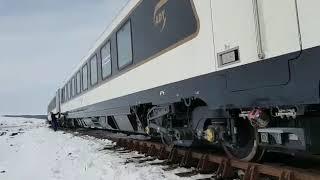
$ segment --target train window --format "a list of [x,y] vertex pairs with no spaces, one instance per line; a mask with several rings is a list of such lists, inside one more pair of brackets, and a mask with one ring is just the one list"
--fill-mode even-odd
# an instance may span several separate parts
[[67,89],[65,85],[64,88],[64,93],[65,91],[64,98],[64,102],[68,101],[67,100]]
[[71,78],[70,83],[70,100],[73,96],[73,83]]
[[62,103],[63,101],[63,96],[64,94],[62,88],[60,92],[61,94],[60,93],[61,101]]
[[66,102],[69,98],[69,87],[67,82],[66,87],[67,92],[66,90],[67,93],[66,96],[67,94],[66,98]]
[[63,87],[61,90],[62,93],[61,98],[61,102],[63,103],[65,99],[65,89]]
[[71,78],[70,83],[70,100],[73,96],[73,83]]
[[69,92],[69,96],[68,97],[70,101],[71,98],[72,90],[71,85],[71,81],[69,81],[68,86]]
[[72,79],[72,96],[73,98],[76,94],[76,82],[74,76]]
[[81,90],[81,76],[79,71],[76,76],[77,86],[77,94],[80,94]]
[[83,91],[87,90],[88,86],[88,68],[86,64],[84,67],[83,65],[82,72],[82,89]]
[[68,101],[69,94],[68,90],[69,92],[68,86],[68,82],[65,86],[66,90],[66,101]]
[[96,55],[94,56],[90,59],[90,75],[91,85],[95,85],[97,82],[98,78],[97,75],[98,77],[97,68],[97,59]]
[[65,89],[63,87],[61,90],[61,101],[63,104],[65,97]]
[[131,28],[131,24],[129,20],[117,33],[117,42],[118,60],[118,68],[120,69],[132,63],[132,45]]
[[65,85],[64,88],[65,94],[64,98],[64,102],[66,102],[68,97],[68,91],[67,93],[68,89],[67,91],[67,85]]
[[102,64],[101,62],[102,78],[104,79],[111,75],[111,45],[110,40],[108,43],[104,45],[101,49],[101,56]]
[[67,102],[68,100],[68,88],[66,83],[65,87],[66,93],[65,101]]

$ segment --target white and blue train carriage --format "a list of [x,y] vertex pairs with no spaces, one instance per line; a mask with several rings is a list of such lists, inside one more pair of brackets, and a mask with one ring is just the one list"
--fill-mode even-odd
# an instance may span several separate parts
[[320,23],[317,19],[320,15],[320,1],[316,0],[222,0],[130,0],[93,48],[58,90],[48,109],[48,113],[53,112],[61,113],[63,117],[60,121],[64,126],[93,127],[138,133],[160,137],[164,143],[188,146],[201,143],[222,147],[229,156],[245,160],[257,160],[266,149],[287,152],[301,152],[313,154],[320,154],[320,143],[317,139],[320,126],[319,116],[320,108],[320,34]]

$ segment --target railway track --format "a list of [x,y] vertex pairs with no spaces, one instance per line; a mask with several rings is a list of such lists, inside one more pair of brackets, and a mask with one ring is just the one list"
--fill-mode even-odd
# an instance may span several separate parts
[[141,160],[137,161],[140,163],[157,159],[165,161],[157,163],[149,163],[152,165],[167,165],[167,168],[163,168],[166,172],[181,167],[190,168],[190,171],[175,174],[181,177],[190,177],[199,174],[212,174],[211,178],[204,178],[207,179],[232,179],[255,180],[261,180],[259,179],[270,180],[276,179],[283,180],[320,180],[320,169],[307,167],[305,168],[298,168],[294,166],[288,166],[284,165],[279,162],[267,162],[262,164],[246,162],[227,158],[224,154],[220,153],[214,154],[207,151],[201,151],[197,149],[191,149],[179,148],[172,146],[168,146],[161,143],[144,138],[140,138],[136,136],[116,135],[110,132],[106,133],[107,131],[99,129],[80,129],[72,131],[69,129],[65,129],[65,131],[78,134],[76,135],[86,135],[102,139],[108,139],[116,143],[116,146],[105,147],[105,150],[115,150],[121,153],[127,153],[132,151],[136,151],[145,156],[135,158]]

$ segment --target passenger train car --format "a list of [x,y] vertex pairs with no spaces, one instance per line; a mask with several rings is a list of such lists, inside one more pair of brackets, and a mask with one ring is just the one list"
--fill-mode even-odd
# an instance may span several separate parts
[[222,147],[230,157],[250,161],[258,160],[266,150],[294,153],[303,152],[313,154],[320,154],[320,141],[318,140],[320,124],[320,46],[320,23],[317,19],[320,15],[320,0],[242,0],[130,0],[93,48],[57,91],[48,108],[49,121],[51,112],[61,114],[59,121],[65,127],[93,127],[145,134],[149,136],[161,138],[164,143],[181,146],[206,145]]

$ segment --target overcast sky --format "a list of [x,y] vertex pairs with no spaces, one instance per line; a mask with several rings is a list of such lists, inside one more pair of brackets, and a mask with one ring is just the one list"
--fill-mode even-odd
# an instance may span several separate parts
[[83,56],[85,56],[96,40],[128,0],[0,0],[0,114],[33,114],[46,113],[47,104],[54,95],[56,89],[61,83],[78,64]]

